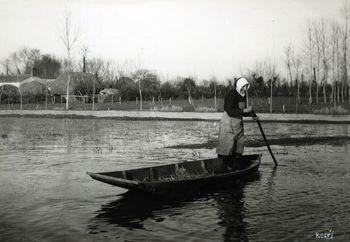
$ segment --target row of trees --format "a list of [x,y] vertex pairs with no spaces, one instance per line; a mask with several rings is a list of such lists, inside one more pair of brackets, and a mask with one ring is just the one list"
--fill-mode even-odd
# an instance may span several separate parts
[[[344,102],[347,95],[350,97],[349,78],[349,72],[350,64],[348,56],[348,48],[349,42],[348,38],[349,32],[349,26],[350,8],[347,0],[345,1],[341,11],[342,20],[338,21],[331,19],[326,19],[322,18],[308,21],[306,25],[304,42],[302,46],[295,47],[291,44],[285,47],[284,57],[288,75],[288,79],[291,84],[295,81],[296,89],[296,94],[297,102],[300,103],[301,92],[300,87],[304,82],[308,83],[309,89],[308,94],[309,103],[315,102],[318,103],[321,101],[325,103],[330,102],[335,104],[340,101]],[[321,89],[322,94],[321,98],[319,89]],[[312,89],[314,85],[316,90]]]
[[[199,80],[194,77],[179,77],[170,79],[154,71],[144,69],[141,65],[129,60],[117,64],[112,61],[99,58],[90,58],[88,47],[82,46],[78,60],[73,59],[72,50],[77,48],[79,35],[77,30],[71,24],[71,12],[67,10],[64,17],[63,28],[60,37],[67,53],[65,59],[60,59],[50,54],[42,54],[40,50],[24,47],[12,53],[1,61],[5,74],[10,75],[32,74],[47,79],[57,78],[61,72],[68,72],[67,89],[67,101],[69,96],[70,72],[81,72],[92,73],[97,77],[97,81],[87,87],[81,86],[77,92],[94,94],[105,88],[115,88],[121,91],[122,100],[141,100],[139,109],[142,109],[142,100],[154,98],[159,100],[173,98],[186,98],[191,103],[192,98],[222,98],[227,91],[227,84],[234,80],[229,79],[224,82],[218,82],[214,76],[208,80]],[[286,46],[283,59],[286,75],[277,69],[276,62],[268,59],[256,63],[253,67],[243,71],[241,75],[249,79],[251,83],[250,95],[258,97],[269,96],[272,104],[273,95],[295,97],[297,103],[301,102],[303,97],[308,97],[308,103],[333,102],[334,104],[345,101],[346,97],[350,98],[349,77],[348,70],[350,66],[348,55],[348,29],[350,12],[348,3],[346,0],[341,10],[342,21],[321,19],[309,20],[305,27],[305,40],[302,46],[295,46],[291,43]]]
[[[225,83],[220,82],[214,77],[208,80],[199,80],[194,77],[179,77],[172,79],[166,78],[154,71],[143,69],[137,69],[132,61],[125,61],[124,63],[115,65],[112,61],[99,58],[88,59],[86,50],[82,52],[81,61],[76,63],[72,63],[71,71],[93,73],[97,78],[95,85],[95,94],[105,88],[115,88],[120,90],[123,100],[134,100],[141,97],[139,91],[141,90],[143,94],[143,99],[150,99],[154,97],[157,99],[182,98],[187,99],[196,98],[212,98],[216,97],[221,98],[225,95],[229,83],[235,81],[232,79],[227,79]],[[244,74],[250,81],[252,87],[250,90],[252,96],[259,97],[271,96],[271,86],[273,96],[296,96],[300,102],[300,96],[309,96],[310,103],[314,94],[315,100],[318,103],[318,97],[323,93],[336,93],[336,100],[339,102],[343,101],[346,96],[346,82],[321,82],[322,90],[319,88],[320,84],[317,80],[317,74],[323,71],[320,66],[319,70],[315,67],[316,79],[312,76],[308,78],[304,78],[303,71],[308,72],[301,68],[302,61],[296,57],[291,45],[286,48],[286,64],[290,81],[286,78],[281,78],[281,74],[277,72],[275,64],[270,61],[257,62],[254,68],[246,70]],[[2,61],[3,68],[7,75],[11,75],[32,74],[41,78],[48,79],[55,79],[65,70],[64,65],[64,61],[52,55],[46,54],[41,54],[41,50],[24,47],[12,53]],[[93,94],[93,85],[77,87],[76,93]],[[341,74],[338,69],[337,77]],[[324,100],[329,100],[327,95]]]
[[1,62],[4,72],[1,74],[10,75],[19,75],[32,74],[40,77],[46,79],[52,79],[57,78],[61,71],[62,65],[61,60],[57,58],[52,55],[46,54],[42,54],[39,49],[33,48],[23,47],[11,53],[8,57],[4,58]]
[[[81,61],[72,65],[72,71],[92,73],[97,77],[95,82],[88,85],[85,83],[77,85],[76,94],[89,94],[96,93],[105,88],[114,88],[120,90],[122,100],[131,100],[140,99],[140,89],[142,92],[143,100],[149,100],[155,98],[156,100],[165,99],[188,99],[191,103],[191,99],[210,98],[223,98],[228,89],[227,87],[234,79],[227,79],[225,83],[220,82],[214,77],[208,80],[199,80],[194,77],[178,77],[173,79],[169,79],[153,71],[144,69],[139,70],[133,65],[131,61],[126,62],[121,65],[114,65],[112,61],[105,61],[99,58],[88,59],[85,51],[81,58]],[[309,95],[310,86],[309,82],[305,79],[301,81],[297,80],[291,83],[286,79],[281,79],[274,66],[271,62],[265,61],[256,64],[255,68],[246,71],[244,75],[249,79],[251,84],[250,95],[254,97],[265,97],[271,95],[271,89],[273,96],[293,96],[296,92],[301,96],[305,96]],[[51,55],[41,54],[40,50],[23,48],[11,54],[3,63],[7,74],[11,75],[26,74],[33,74],[45,79],[55,79],[65,70],[63,66],[65,62]],[[35,53],[35,55],[23,58],[10,59],[14,56],[19,56],[19,53]],[[317,82],[311,82],[311,88],[314,94],[317,87]],[[325,88],[328,93],[332,90],[332,86],[329,82]]]

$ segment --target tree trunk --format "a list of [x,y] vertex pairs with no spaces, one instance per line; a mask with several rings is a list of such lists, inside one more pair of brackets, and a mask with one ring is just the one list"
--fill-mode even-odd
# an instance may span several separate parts
[[93,88],[92,103],[93,103],[92,108],[93,112],[95,109],[95,79],[93,79]]
[[[313,69],[314,75],[314,79],[316,86],[316,102],[318,105],[318,88],[316,76],[316,71],[314,67]],[[311,94],[311,89],[310,92]]]
[[22,101],[22,94],[19,86],[18,90],[19,88],[20,98],[20,108],[22,111],[23,106]]
[[343,83],[342,81],[341,92],[342,103],[344,103],[344,81]]
[[334,83],[334,87],[333,98],[333,104],[335,110],[337,104],[336,95],[336,83]]
[[47,85],[46,83],[45,97],[45,108],[47,111],[48,105],[48,98],[47,93],[48,95],[47,90]]
[[323,84],[323,89],[324,103],[327,103],[326,94],[326,83],[324,79]]
[[214,81],[214,107],[216,111],[217,109],[217,95],[216,84]]
[[69,110],[69,93],[70,79],[70,73],[68,69],[67,85],[66,96],[66,110]]
[[316,81],[316,101],[317,105],[319,101],[318,102],[319,98],[318,95],[318,91],[319,87],[318,89],[318,84]]
[[189,104],[192,104],[192,100],[191,96],[190,89],[188,86],[188,98]]
[[272,101],[273,95],[272,91],[273,89],[272,84],[273,84],[271,79],[270,88],[270,113],[272,113]]
[[296,90],[297,89],[295,100],[295,112],[298,113],[298,106],[299,102],[298,98],[299,94],[298,92],[299,90],[298,85],[299,87],[299,82],[297,78],[295,81],[296,83],[296,88],[297,86]]
[[83,68],[82,72],[85,73],[86,73],[86,58],[87,57],[83,56]]
[[309,86],[309,104],[312,104],[312,81],[310,81]]
[[3,91],[3,86],[1,86],[0,99],[0,105],[1,103]]
[[141,78],[139,81],[139,89],[140,103],[140,109],[142,112],[142,101],[143,103],[142,96],[142,92],[140,82],[141,84]]
[[[298,80],[297,85],[297,91],[298,103],[299,105],[301,101],[300,100],[300,84]],[[302,73],[301,78],[301,82],[305,81],[304,80],[304,77]]]

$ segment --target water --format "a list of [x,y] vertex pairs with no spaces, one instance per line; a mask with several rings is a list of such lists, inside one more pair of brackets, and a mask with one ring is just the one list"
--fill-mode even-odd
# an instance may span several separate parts
[[[349,218],[350,150],[350,140],[342,138],[340,142],[287,145],[273,145],[272,149],[279,163],[285,165],[272,170],[272,161],[265,147],[246,147],[246,153],[264,153],[258,177],[234,186],[176,199],[161,201],[128,193],[123,189],[98,182],[85,175],[87,171],[97,172],[148,166],[214,157],[215,149],[197,149],[165,148],[171,146],[207,142],[216,138],[219,122],[178,121],[137,121],[77,119],[27,118],[0,117],[0,241],[208,241],[230,241],[234,240],[271,241],[309,240],[315,237],[315,233],[332,229],[336,240],[347,242],[350,238]],[[338,137],[350,136],[350,125],[264,123],[263,127],[268,138]],[[255,123],[248,123],[245,127],[246,139],[251,140],[260,138],[259,129]]]

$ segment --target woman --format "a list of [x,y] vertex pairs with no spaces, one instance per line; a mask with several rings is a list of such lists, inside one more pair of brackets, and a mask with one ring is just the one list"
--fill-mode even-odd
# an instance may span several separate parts
[[224,113],[222,117],[220,125],[218,145],[216,150],[218,157],[222,159],[227,163],[231,164],[232,169],[236,169],[240,167],[240,159],[244,151],[244,137],[243,116],[247,116],[251,115],[252,107],[245,108],[246,106],[246,100],[245,95],[250,86],[249,82],[244,78],[239,78],[234,85],[232,90],[229,91],[224,100]]

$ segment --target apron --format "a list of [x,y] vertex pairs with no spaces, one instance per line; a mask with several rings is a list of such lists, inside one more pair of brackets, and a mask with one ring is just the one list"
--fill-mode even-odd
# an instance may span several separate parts
[[236,153],[244,154],[244,135],[243,120],[240,118],[236,118],[230,117],[225,111],[222,116],[220,124],[219,133],[218,145],[216,151],[217,154],[223,155],[227,156]]

